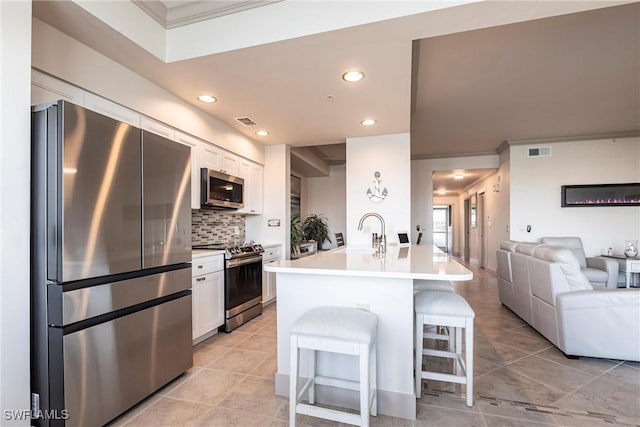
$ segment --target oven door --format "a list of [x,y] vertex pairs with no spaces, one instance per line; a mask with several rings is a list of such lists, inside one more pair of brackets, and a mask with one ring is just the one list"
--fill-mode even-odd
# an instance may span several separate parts
[[231,318],[255,305],[256,298],[259,304],[262,297],[262,255],[259,256],[241,259],[234,259],[227,261],[225,272],[225,303],[226,317]]

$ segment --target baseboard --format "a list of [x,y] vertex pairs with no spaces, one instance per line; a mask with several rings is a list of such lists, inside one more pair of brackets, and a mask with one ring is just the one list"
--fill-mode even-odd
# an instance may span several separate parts
[[493,268],[489,267],[486,267],[485,270],[488,271],[497,276],[497,270]]
[[217,328],[212,331],[208,332],[208,333],[197,338],[193,340],[193,344],[194,346],[200,343],[217,334],[218,334],[218,330]]
[[[412,420],[416,419],[416,396],[412,393],[410,394],[378,390],[378,413],[384,415],[408,419]],[[359,409],[359,396],[357,392],[328,386],[316,385],[316,401],[320,403],[357,410]],[[285,374],[276,373],[275,383],[276,395],[288,397],[289,393],[289,375]],[[305,381],[301,378],[299,382]]]

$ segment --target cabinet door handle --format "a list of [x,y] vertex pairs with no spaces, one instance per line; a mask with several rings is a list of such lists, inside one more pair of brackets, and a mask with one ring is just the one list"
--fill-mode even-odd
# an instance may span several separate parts
[[207,279],[204,277],[200,277],[196,279],[196,281],[201,282],[201,281],[205,281]]

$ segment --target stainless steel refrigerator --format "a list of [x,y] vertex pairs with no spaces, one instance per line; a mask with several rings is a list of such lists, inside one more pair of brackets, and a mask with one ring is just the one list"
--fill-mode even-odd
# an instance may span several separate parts
[[191,315],[191,265],[190,148],[64,101],[53,104],[34,107],[32,115],[31,276],[31,347],[32,409],[39,425],[93,426],[105,424],[192,366]]

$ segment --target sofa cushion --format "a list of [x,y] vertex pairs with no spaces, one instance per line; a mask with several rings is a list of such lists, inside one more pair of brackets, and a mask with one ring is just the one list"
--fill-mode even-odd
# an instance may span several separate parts
[[582,238],[576,237],[544,237],[540,239],[543,244],[557,246],[565,248],[571,250],[574,254],[579,263],[580,267],[583,268],[587,267],[586,262],[586,257],[581,239]]
[[515,252],[516,247],[520,242],[508,240],[509,241],[502,241],[500,244],[500,249],[511,252]]
[[555,246],[541,245],[534,249],[534,257],[558,264],[564,275],[571,291],[586,290],[592,290],[593,288],[586,276],[582,272],[580,268],[580,264],[572,251],[568,249]]
[[599,283],[606,284],[608,280],[609,276],[608,272],[606,271],[594,268],[587,268],[581,268],[582,273],[585,275],[589,282],[594,283]]
[[536,246],[533,251],[532,255],[537,258],[552,262],[557,262],[571,265],[580,268],[580,265],[578,261],[573,252],[565,248],[544,244]]
[[540,243],[532,242],[521,242],[516,245],[515,251],[522,254],[527,255],[533,255],[533,253],[536,247],[540,246]]

